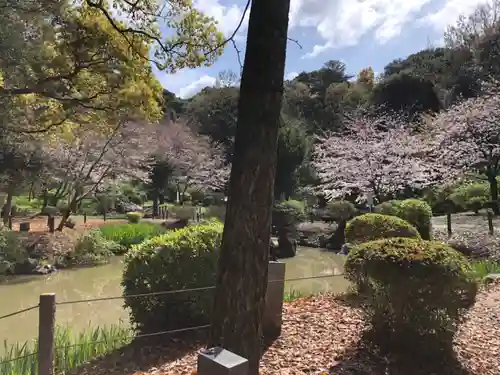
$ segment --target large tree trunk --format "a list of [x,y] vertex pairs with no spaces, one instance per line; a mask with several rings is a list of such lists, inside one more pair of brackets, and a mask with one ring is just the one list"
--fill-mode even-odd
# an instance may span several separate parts
[[272,207],[277,156],[277,143],[282,95],[290,0],[252,0],[244,67],[241,81],[234,154],[229,185],[227,210],[219,262],[210,339],[210,345],[219,345],[248,359],[250,364],[249,375],[257,375],[261,351],[261,323],[266,294]]

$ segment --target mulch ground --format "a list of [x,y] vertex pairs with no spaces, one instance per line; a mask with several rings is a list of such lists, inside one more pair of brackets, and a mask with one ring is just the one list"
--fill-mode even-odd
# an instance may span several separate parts
[[[399,371],[382,358],[375,358],[359,347],[359,343],[364,324],[360,311],[331,296],[322,296],[297,300],[284,306],[282,335],[264,353],[261,363],[260,375],[311,375],[318,374],[341,375],[408,375],[407,371]],[[460,372],[450,369],[444,369],[435,375],[447,374],[500,375],[500,283],[483,290],[478,296],[475,306],[471,309],[456,338],[455,352],[461,365],[466,370]],[[175,339],[168,344],[137,348],[128,348],[90,364],[73,373],[79,375],[177,375],[192,374],[196,366],[196,351],[202,347],[201,342],[188,344],[183,339]],[[431,375],[428,371],[417,374]]]

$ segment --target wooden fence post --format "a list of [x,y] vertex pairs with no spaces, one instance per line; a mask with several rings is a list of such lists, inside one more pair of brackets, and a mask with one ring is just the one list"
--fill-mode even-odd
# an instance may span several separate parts
[[56,297],[55,293],[48,293],[44,294],[41,294],[39,300],[39,322],[38,345],[38,375],[53,375],[54,355],[55,318],[56,308]]
[[493,218],[493,214],[492,210],[488,209],[487,213],[488,223],[489,234],[492,235],[494,234]]
[[51,216],[48,216],[47,223],[49,228],[49,232],[52,233],[54,233],[55,229],[55,217]]
[[85,211],[83,216],[84,224],[88,223],[87,222],[87,214]]

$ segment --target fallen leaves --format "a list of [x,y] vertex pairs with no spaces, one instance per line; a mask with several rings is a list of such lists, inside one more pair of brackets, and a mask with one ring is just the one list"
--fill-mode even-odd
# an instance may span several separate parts
[[[330,296],[323,296],[300,299],[284,305],[282,334],[265,352],[261,361],[260,375],[358,375],[362,374],[373,375],[396,374],[396,372],[388,372],[383,360],[355,350],[364,326],[361,312]],[[463,366],[473,375],[500,375],[500,320],[496,315],[500,313],[500,284],[496,284],[481,292],[478,296],[475,306],[471,309],[456,338],[455,350]],[[124,357],[120,359],[122,366],[107,367],[94,364],[88,372],[81,370],[75,374],[111,375],[196,375],[197,351],[202,347],[201,342],[181,348],[182,342],[146,354],[155,359],[154,364],[141,372],[130,371],[137,359]]]

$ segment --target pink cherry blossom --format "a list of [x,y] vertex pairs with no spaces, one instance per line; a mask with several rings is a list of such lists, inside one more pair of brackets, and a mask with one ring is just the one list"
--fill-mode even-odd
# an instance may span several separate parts
[[405,124],[393,117],[387,116],[372,118],[362,115],[357,115],[349,120],[346,133],[340,134],[330,133],[318,138],[313,151],[313,164],[317,170],[320,183],[315,190],[330,199],[341,197],[354,193],[359,193],[361,199],[366,198],[367,194],[371,194],[380,201],[408,188],[422,189],[438,182],[445,177],[442,166],[427,157],[431,150],[425,137],[413,131]]

